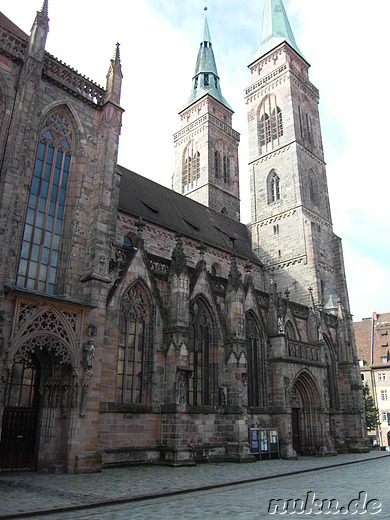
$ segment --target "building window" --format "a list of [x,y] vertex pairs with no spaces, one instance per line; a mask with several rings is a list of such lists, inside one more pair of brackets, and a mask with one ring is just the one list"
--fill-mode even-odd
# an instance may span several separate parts
[[314,174],[311,170],[309,173],[309,193],[310,201],[314,204],[318,203],[317,202],[317,192],[316,181],[314,175]]
[[381,390],[381,400],[386,401],[388,400],[388,395],[387,390]]
[[13,407],[36,408],[39,403],[39,392],[40,376],[37,361],[34,355],[32,361],[13,362],[9,386],[6,398],[6,404]]
[[279,235],[279,224],[277,224],[273,226],[273,229],[274,235]]
[[258,407],[262,405],[262,385],[263,375],[261,369],[261,339],[259,329],[253,317],[249,313],[246,318],[246,332],[247,354],[248,386],[248,406]]
[[268,114],[265,114],[261,116],[260,121],[260,146],[262,147],[271,142],[272,138],[271,137],[271,126],[269,116]]
[[277,201],[280,200],[281,196],[280,183],[280,179],[279,177],[274,170],[272,170],[269,175],[267,184],[268,184],[267,188],[268,194],[268,203],[272,203]]
[[271,126],[272,128],[272,139],[275,140],[282,136],[283,136],[283,124],[282,113],[279,107],[276,107],[276,109],[274,108],[272,112]]
[[214,155],[214,168],[215,178],[219,178],[220,174],[221,162],[221,157],[219,152],[215,150]]
[[191,314],[190,341],[190,365],[192,372],[189,381],[189,392],[188,403],[195,406],[212,404],[212,400],[211,393],[213,389],[213,371],[210,363],[211,337],[211,322],[209,314],[203,302],[198,298],[192,305],[190,310]]
[[118,356],[117,377],[117,401],[124,403],[141,403],[146,402],[143,393],[144,376],[146,364],[145,364],[147,337],[147,327],[150,313],[145,292],[140,284],[135,284],[128,290],[123,299],[121,308],[120,329],[120,335]]
[[361,373],[361,379],[364,383],[365,379],[365,374],[363,373]]
[[209,74],[204,74],[204,86],[209,86]]
[[383,422],[388,422],[386,423],[390,424],[390,412],[383,412]]
[[40,138],[37,151],[29,199],[25,224],[17,280],[17,285],[30,289],[54,294],[65,204],[65,199],[72,152],[72,137],[71,126],[63,111],[59,111],[50,115],[45,122]]
[[387,363],[388,360],[387,355],[385,356],[381,356],[381,363]]
[[229,160],[228,156],[224,155],[223,158],[223,173],[224,183],[227,183],[228,181],[228,176]]
[[197,185],[197,182],[200,177],[200,152],[196,151],[194,153],[192,144],[190,145],[185,152],[185,156],[183,165],[182,182],[182,193],[192,188]]
[[378,373],[378,381],[383,382],[387,381],[387,374],[385,373]]
[[284,133],[282,111],[277,105],[276,96],[272,94],[268,95],[262,100],[258,114],[258,132],[260,149],[270,144],[272,145],[277,144]]
[[194,157],[194,166],[195,164],[194,173],[194,178],[196,182],[200,177],[200,152],[196,152],[195,156]]
[[129,249],[133,249],[134,246],[133,241],[131,237],[127,235],[127,236],[124,237],[123,245],[124,247]]

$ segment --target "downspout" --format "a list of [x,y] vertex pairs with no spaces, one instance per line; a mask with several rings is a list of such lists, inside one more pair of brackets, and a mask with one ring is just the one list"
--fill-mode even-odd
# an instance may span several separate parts
[[7,147],[10,130],[17,97],[21,71],[23,63],[21,61],[19,64],[17,76],[15,84],[15,90],[11,105],[11,109],[8,121],[5,135],[4,142],[0,160],[0,177],[1,177],[4,161],[4,159]]

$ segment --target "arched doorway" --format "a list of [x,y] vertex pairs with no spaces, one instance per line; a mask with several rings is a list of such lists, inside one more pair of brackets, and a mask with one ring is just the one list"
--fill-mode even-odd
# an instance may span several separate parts
[[8,382],[6,387],[0,444],[0,468],[11,470],[21,469],[28,470],[44,469],[52,465],[66,465],[67,450],[71,411],[76,406],[78,388],[77,381],[74,377],[70,364],[61,363],[54,352],[40,351],[35,351],[25,356],[20,355],[16,356],[10,370]]
[[292,386],[291,393],[291,413],[292,439],[293,449],[300,454],[316,454],[324,443],[322,431],[323,431],[320,409],[320,401],[318,388],[313,376],[306,371],[302,371],[296,378]]
[[20,305],[15,335],[8,351],[8,358],[5,364],[7,368],[4,372],[5,388],[1,411],[0,468],[9,470],[20,469],[47,469],[54,465],[67,467],[67,460],[75,418],[78,398],[79,373],[79,354],[74,347],[76,342],[74,333],[77,329],[77,315],[68,311],[63,312],[52,306],[42,307],[32,305]]

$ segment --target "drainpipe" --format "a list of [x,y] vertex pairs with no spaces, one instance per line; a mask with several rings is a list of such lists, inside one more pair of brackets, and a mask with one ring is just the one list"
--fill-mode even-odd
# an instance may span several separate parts
[[11,109],[7,125],[3,147],[0,160],[0,177],[1,177],[4,161],[4,159],[7,147],[9,134],[16,102],[22,66],[22,61],[19,64],[17,76],[15,84],[15,90],[11,105]]

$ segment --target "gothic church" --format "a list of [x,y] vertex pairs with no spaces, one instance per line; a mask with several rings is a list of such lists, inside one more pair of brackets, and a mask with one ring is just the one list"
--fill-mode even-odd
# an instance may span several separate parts
[[287,459],[309,450],[326,454],[364,448],[365,430],[361,388],[340,239],[333,234],[318,109],[319,93],[308,77],[309,65],[296,44],[282,0],[265,0],[261,44],[249,67],[252,81],[244,93],[248,109],[251,197],[251,225],[240,224],[238,153],[239,134],[232,126],[233,110],[222,94],[206,13],[189,99],[179,113],[180,127],[174,137],[175,167],[172,191],[116,164],[122,113],[120,102],[122,73],[118,46],[111,61],[104,90],[44,50],[48,29],[48,0],[44,1],[28,36],[0,12],[0,292],[0,468],[84,472],[131,463],[192,464],[203,461],[254,461],[248,434],[249,428],[272,428],[278,432],[280,455]]

